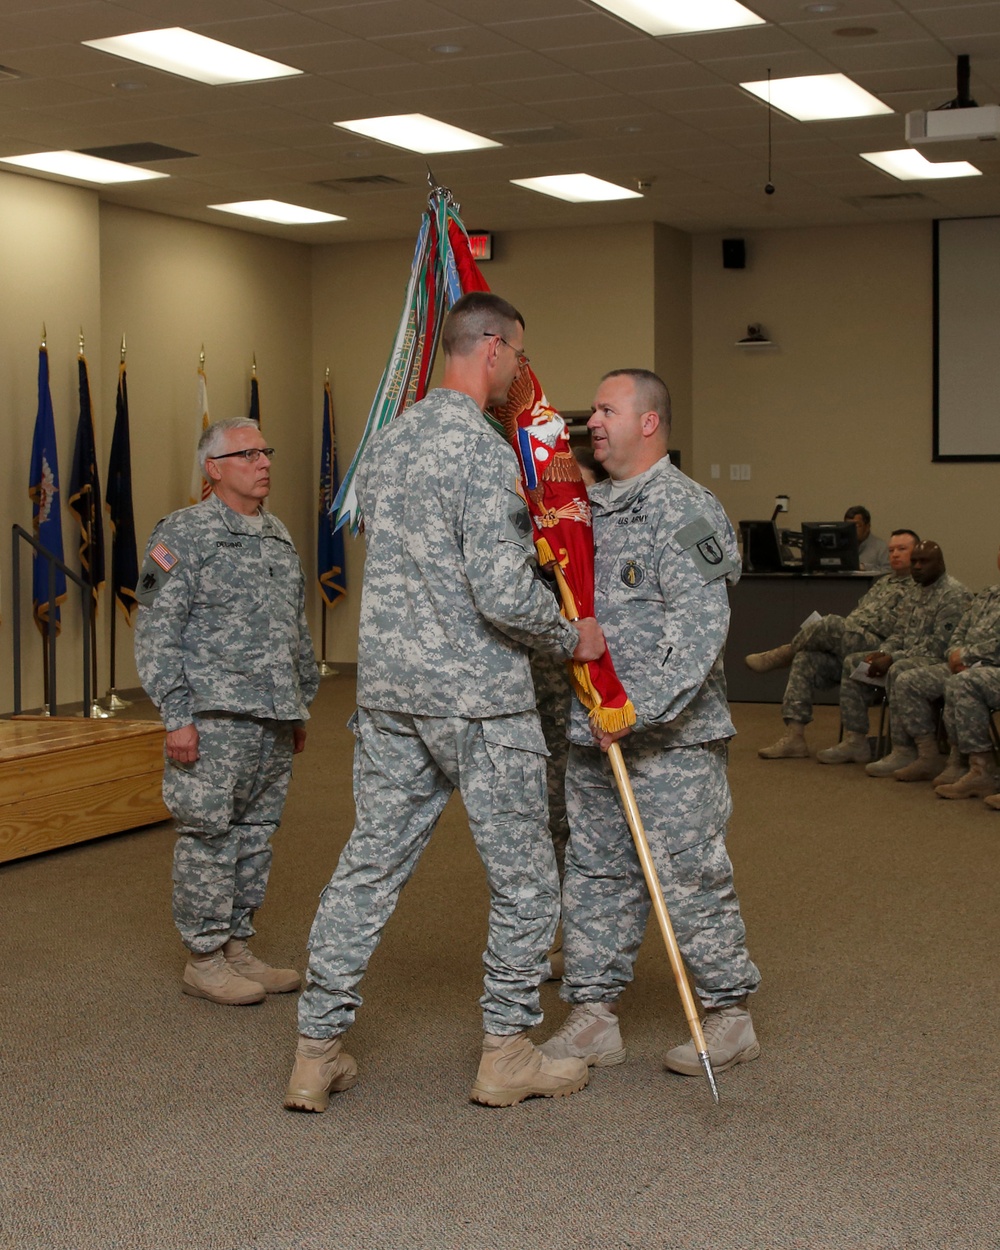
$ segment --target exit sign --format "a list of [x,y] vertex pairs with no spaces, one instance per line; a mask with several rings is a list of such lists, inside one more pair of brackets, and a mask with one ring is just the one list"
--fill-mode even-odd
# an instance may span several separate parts
[[477,261],[487,261],[492,259],[492,233],[483,231],[469,231],[468,236],[473,259]]

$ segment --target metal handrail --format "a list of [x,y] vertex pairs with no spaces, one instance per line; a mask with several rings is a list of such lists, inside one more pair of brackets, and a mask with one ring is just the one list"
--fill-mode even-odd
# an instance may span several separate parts
[[[83,696],[84,716],[90,717],[92,700],[91,679],[91,639],[88,624],[92,589],[91,584],[82,578],[45,547],[31,534],[15,523],[12,527],[13,688],[14,714],[21,714],[21,591],[19,538],[25,540],[48,564],[48,587],[50,614],[55,607],[55,575],[57,569],[80,587],[82,612],[85,626],[82,632],[83,648]],[[56,640],[58,631],[50,628],[45,633],[48,673],[48,714],[57,715],[56,682]]]

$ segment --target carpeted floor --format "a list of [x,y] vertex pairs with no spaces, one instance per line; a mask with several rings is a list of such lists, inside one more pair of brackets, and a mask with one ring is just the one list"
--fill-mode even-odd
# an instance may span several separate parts
[[[451,804],[372,962],[350,1048],[361,1063],[362,1081],[321,1116],[291,1115],[280,1108],[296,1032],[294,995],[237,1010],[182,996],[178,979],[183,956],[169,917],[171,832],[165,825],[0,867],[0,1246],[17,1250],[406,1250],[868,1250],[997,1247],[997,872],[1000,816],[977,803],[937,801],[925,786],[870,780],[858,767],[822,768],[812,761],[762,762],[754,755],[780,728],[777,707],[737,704],[731,775],[737,804],[730,841],[753,954],[765,977],[753,1006],[763,1057],[719,1077],[723,1105],[714,1109],[704,1082],[665,1073],[659,1056],[687,1034],[658,934],[651,928],[622,1011],[629,1063],[594,1074],[589,1089],[571,1098],[494,1111],[467,1103],[481,1038],[477,1002],[487,902],[483,875],[457,802]],[[305,755],[299,759],[256,946],[262,956],[301,965],[316,899],[350,830],[351,678],[324,681]],[[813,746],[836,739],[835,711],[823,708]],[[566,1011],[549,985],[543,1035]]]

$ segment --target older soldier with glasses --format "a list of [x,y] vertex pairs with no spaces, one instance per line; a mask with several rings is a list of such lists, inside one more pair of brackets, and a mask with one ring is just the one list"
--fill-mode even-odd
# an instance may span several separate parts
[[238,419],[212,424],[199,441],[198,458],[214,492],[202,502],[159,521],[150,539],[137,591],[140,606],[135,639],[137,667],[142,684],[160,711],[167,732],[163,797],[177,824],[173,902],[174,919],[189,954],[182,981],[183,992],[221,1004],[244,1005],[300,987],[296,971],[271,967],[249,952],[254,913],[263,901],[271,860],[271,836],[278,829],[291,772],[292,755],[304,749],[307,708],[318,690],[318,672],[304,611],[304,577],[296,550],[284,525],[262,509],[270,490],[271,449],[253,421]]

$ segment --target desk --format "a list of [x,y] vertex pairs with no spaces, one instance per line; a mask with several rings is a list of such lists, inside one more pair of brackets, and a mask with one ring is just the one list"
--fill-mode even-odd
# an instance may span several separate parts
[[[779,574],[743,574],[739,583],[729,588],[731,616],[725,663],[729,699],[733,702],[781,703],[787,678],[787,668],[758,675],[747,668],[743,660],[747,654],[767,650],[790,641],[812,611],[847,616],[879,574],[865,572],[815,575]],[[837,703],[838,695],[836,689],[815,692],[815,703]]]

